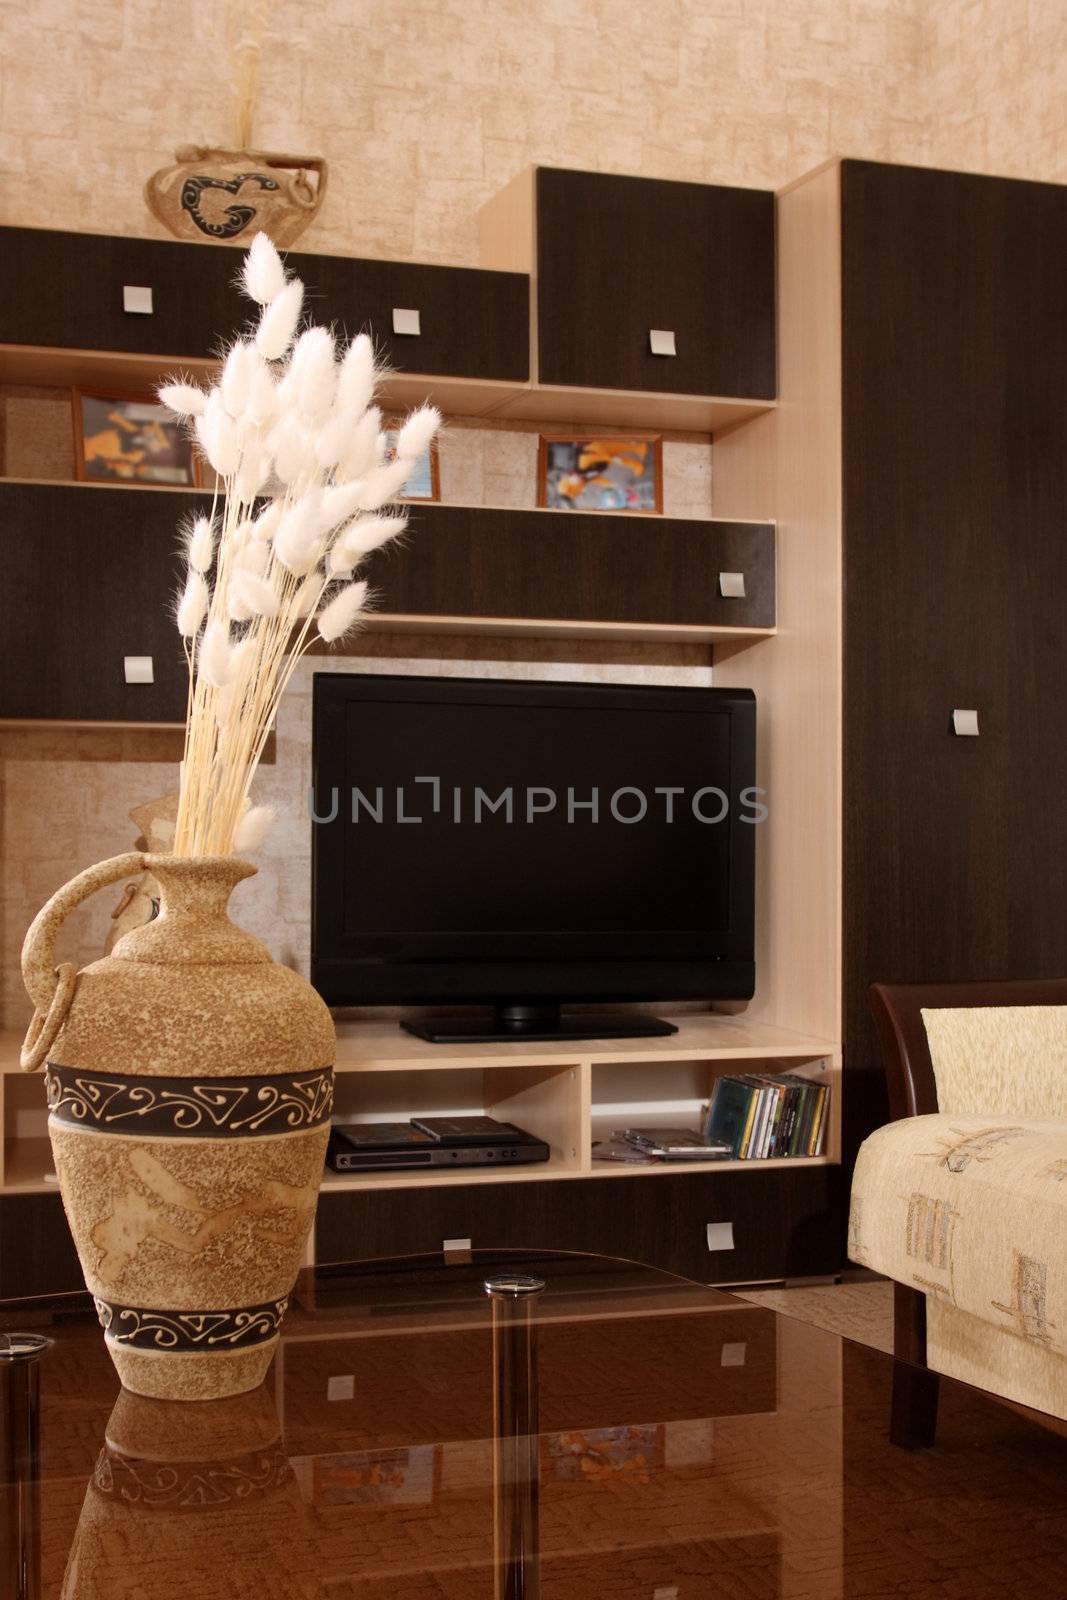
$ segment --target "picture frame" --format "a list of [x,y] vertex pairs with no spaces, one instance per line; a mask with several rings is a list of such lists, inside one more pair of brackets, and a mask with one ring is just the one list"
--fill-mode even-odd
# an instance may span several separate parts
[[540,434],[538,472],[538,507],[567,511],[620,512],[655,515],[663,512],[662,434],[633,430],[617,433],[573,430]]
[[193,440],[182,423],[151,394],[113,389],[74,388],[71,392],[75,477],[79,482],[193,489],[203,487],[202,464]]
[[[427,503],[440,503],[441,496],[438,442],[436,436],[420,458],[399,499],[405,501],[415,501]],[[385,461],[395,460],[396,441],[402,422],[397,419],[390,419],[383,428],[387,443]]]

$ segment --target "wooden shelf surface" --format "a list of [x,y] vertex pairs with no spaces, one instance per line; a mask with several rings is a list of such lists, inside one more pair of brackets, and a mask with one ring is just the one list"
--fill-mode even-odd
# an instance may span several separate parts
[[428,1044],[402,1031],[396,1022],[337,1020],[337,1069],[376,1072],[490,1067],[592,1065],[707,1060],[759,1060],[775,1057],[794,1060],[815,1060],[838,1054],[838,1043],[740,1017],[707,1012],[673,1017],[679,1032],[661,1038],[569,1041],[542,1043],[512,1042],[456,1046]]
[[[544,1043],[513,1042],[456,1046],[429,1044],[403,1031],[395,1021],[338,1019],[336,1064],[338,1071],[384,1072],[528,1066],[558,1067],[578,1065],[587,1061],[592,1065],[699,1060],[753,1060],[774,1058],[811,1061],[838,1055],[838,1043],[738,1016],[710,1013],[674,1016],[679,1032],[662,1038],[567,1041]],[[20,1073],[19,1054],[23,1036],[17,1029],[0,1032],[0,1073]]]
[[[635,426],[708,434],[751,420],[774,408],[775,401],[633,390],[586,389],[486,379],[462,379],[393,371],[384,378],[377,397],[384,410],[404,411],[429,400],[448,416],[609,427]],[[0,345],[0,382],[17,385],[55,387],[108,385],[148,391],[178,372],[197,380],[214,378],[219,370],[218,362],[163,353],[149,355],[24,345]]]

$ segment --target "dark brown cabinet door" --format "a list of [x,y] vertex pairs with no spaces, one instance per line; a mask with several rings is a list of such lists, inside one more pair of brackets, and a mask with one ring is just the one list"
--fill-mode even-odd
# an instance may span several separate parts
[[[539,375],[542,383],[771,399],[776,392],[774,195],[763,191],[540,168],[537,174],[537,226]],[[649,332],[654,329],[674,334],[675,356],[652,354]]]
[[[246,325],[257,309],[239,293],[235,282],[243,252],[238,249],[11,227],[0,231],[6,293],[0,303],[0,343],[205,358],[217,352],[220,340],[230,337]],[[292,253],[287,258],[290,268],[305,281],[307,314],[351,336],[364,329],[372,332],[384,359],[394,369],[462,378],[490,378],[525,381],[529,370],[529,279],[523,274]],[[393,330],[393,309],[419,312],[419,335],[398,335]],[[151,289],[151,313],[124,310],[124,288]]]
[[[609,1255],[676,1272],[697,1281],[728,1283],[820,1274],[837,1270],[840,1169],[820,1165],[753,1173],[689,1174],[503,1183],[498,1185],[434,1188],[432,1206],[414,1183],[409,1189],[370,1192],[322,1190],[317,1220],[316,1259],[320,1263],[441,1251],[443,1239],[471,1238],[473,1249],[551,1249]],[[733,1249],[709,1251],[707,1223],[732,1223]]]
[[[0,343],[205,358],[216,352],[220,338],[229,337],[246,321],[254,308],[233,286],[241,253],[220,247],[10,227],[0,233],[4,264],[5,294],[0,299]],[[125,311],[124,289],[151,289],[151,313]]]
[[[382,611],[393,613],[702,626],[774,626],[774,529],[770,525],[614,516],[600,514],[481,509],[435,505],[413,509],[411,538],[401,552],[387,551],[373,558],[367,569]],[[723,598],[719,592],[719,572],[744,572],[746,593],[743,599]]]
[[[526,381],[529,375],[529,279],[525,274],[385,261],[288,254],[287,264],[307,284],[307,308],[317,322],[330,322],[349,338],[361,331],[370,331],[385,363],[394,370],[462,378]],[[397,333],[394,328],[394,312],[418,313],[418,334]]]
[[[868,983],[1062,976],[1067,969],[1067,631],[1064,598],[1067,593],[1067,299],[1067,188],[846,161],[842,172],[845,557],[845,1035],[848,1066],[867,1071],[875,1090],[881,1067],[866,1002]],[[978,711],[979,737],[953,736],[949,719],[954,708]],[[868,1131],[880,1106],[873,1100],[855,1138]]]
[[[183,723],[186,709],[186,666],[173,615],[172,599],[181,579],[176,526],[185,511],[201,501],[195,496],[135,489],[5,483],[0,488],[0,717]],[[155,682],[127,684],[124,674],[124,657],[151,656]]]

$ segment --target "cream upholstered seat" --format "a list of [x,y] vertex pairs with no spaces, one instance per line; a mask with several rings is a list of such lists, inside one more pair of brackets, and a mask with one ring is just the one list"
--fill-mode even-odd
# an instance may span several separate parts
[[[875,1131],[860,1148],[853,1180],[848,1255],[926,1297],[926,1362],[932,1369],[1067,1419],[1067,1004],[988,1004],[974,984],[976,1005],[944,1004],[948,995],[964,997],[963,985],[945,991],[876,988],[873,1001],[886,1055],[895,1121]],[[942,1003],[908,1009],[909,997],[936,994]]]
[[875,1131],[861,1148],[853,1181],[848,1254],[853,1259],[927,1295],[927,1362],[932,1368],[1067,1418],[1067,1120],[939,1114],[906,1118]]

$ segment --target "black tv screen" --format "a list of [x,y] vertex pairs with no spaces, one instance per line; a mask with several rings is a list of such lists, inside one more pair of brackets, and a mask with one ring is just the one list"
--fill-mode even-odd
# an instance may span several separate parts
[[331,1004],[408,1004],[748,997],[753,985],[753,863],[761,796],[755,790],[755,701],[750,691],[326,674],[314,679],[312,980]]

